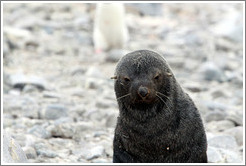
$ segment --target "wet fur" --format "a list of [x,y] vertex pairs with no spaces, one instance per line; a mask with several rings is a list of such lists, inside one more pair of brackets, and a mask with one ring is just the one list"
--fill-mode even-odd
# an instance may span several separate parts
[[[119,62],[116,68],[115,77],[115,89],[116,97],[118,98],[130,92],[132,96],[127,96],[118,100],[119,110],[119,115],[116,126],[113,147],[113,163],[129,162],[133,163],[137,162],[142,163],[203,163],[207,162],[207,156],[206,152],[207,148],[207,143],[204,129],[201,118],[197,109],[190,97],[182,89],[176,80],[170,68],[164,58],[154,52],[146,50],[139,50],[125,55]],[[163,94],[161,100],[156,97],[154,101],[150,103],[140,103],[134,102],[134,92],[134,87],[135,89],[141,84],[145,84],[153,89],[153,91],[158,91]],[[157,83],[149,80],[153,78],[156,72],[161,72],[162,76],[160,83]],[[124,82],[124,77],[129,77],[130,81]]]

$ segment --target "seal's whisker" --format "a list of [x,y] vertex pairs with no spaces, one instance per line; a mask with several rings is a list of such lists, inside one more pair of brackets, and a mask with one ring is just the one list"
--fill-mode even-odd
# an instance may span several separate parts
[[130,94],[130,93],[127,94],[122,96],[116,99],[118,100],[131,95]]
[[169,97],[160,92],[157,91],[156,93],[165,97],[170,101]]
[[165,104],[169,111],[170,113],[171,110],[170,109],[163,99],[157,94],[155,95]]

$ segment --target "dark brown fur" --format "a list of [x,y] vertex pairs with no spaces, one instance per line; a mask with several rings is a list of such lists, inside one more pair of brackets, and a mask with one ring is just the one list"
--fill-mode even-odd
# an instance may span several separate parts
[[207,143],[204,129],[201,118],[197,109],[190,97],[182,89],[176,80],[169,66],[163,57],[154,52],[146,50],[139,50],[125,55],[119,62],[116,68],[115,77],[115,91],[119,107],[119,115],[115,132],[113,147],[114,148],[113,163],[123,162],[162,163],[200,163],[207,162]]

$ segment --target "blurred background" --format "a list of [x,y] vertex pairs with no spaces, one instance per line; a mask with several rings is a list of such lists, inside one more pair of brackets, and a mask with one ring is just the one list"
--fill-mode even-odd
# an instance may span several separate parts
[[[112,162],[112,145],[118,109],[113,88],[113,81],[109,78],[114,75],[114,70],[118,60],[127,53],[141,49],[148,49],[159,53],[167,60],[180,84],[195,102],[202,116],[207,133],[208,145],[208,161],[214,163],[241,163],[243,159],[243,71],[243,35],[244,21],[243,12],[243,3],[140,3],[122,4],[117,7],[112,7],[107,10],[101,10],[93,3],[3,3],[3,130],[13,138],[26,154],[28,162],[63,163],[99,163]],[[117,46],[109,45],[116,42],[122,43]],[[97,41],[99,48],[94,48]],[[107,50],[102,46],[107,43]],[[105,17],[98,19],[103,14],[104,11]],[[106,24],[100,23],[100,19]],[[100,30],[99,34],[94,32]]]

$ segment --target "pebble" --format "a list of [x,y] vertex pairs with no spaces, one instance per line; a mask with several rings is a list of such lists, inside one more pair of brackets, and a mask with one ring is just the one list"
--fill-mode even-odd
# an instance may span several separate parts
[[42,90],[46,89],[47,85],[46,81],[43,78],[31,75],[32,76],[21,74],[13,74],[9,76],[10,85],[15,88],[18,88],[23,89],[25,85],[30,85],[28,84],[35,86],[39,89]]
[[205,118],[206,122],[217,121],[224,120],[226,116],[224,112],[220,111],[212,111],[208,112],[205,116]]
[[51,133],[47,131],[44,127],[39,125],[36,125],[34,126],[27,131],[29,132],[27,133],[32,134],[40,138],[42,138],[47,139],[51,137]]
[[24,151],[27,157],[27,159],[36,159],[37,158],[37,154],[35,149],[32,147],[23,147],[23,151]]
[[216,81],[222,82],[226,80],[226,78],[222,70],[213,62],[207,62],[203,64],[202,64],[199,69],[200,74],[199,74],[202,78],[203,79],[209,81],[215,80]]
[[231,149],[232,150],[237,148],[237,143],[234,137],[229,135],[218,135],[220,136],[216,136],[212,138],[208,139],[208,145],[214,147],[227,149]]
[[68,116],[68,110],[64,105],[58,104],[49,104],[51,105],[47,105],[45,109],[41,114],[41,118],[52,120],[58,119],[64,117]]
[[235,126],[237,127],[229,128],[228,129],[224,131],[224,133],[235,137],[236,141],[239,146],[242,146],[243,144],[243,127],[241,126]]

